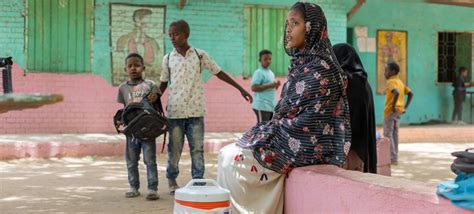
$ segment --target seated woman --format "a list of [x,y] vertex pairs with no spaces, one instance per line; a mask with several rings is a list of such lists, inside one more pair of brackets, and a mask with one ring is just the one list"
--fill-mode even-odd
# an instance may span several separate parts
[[369,83],[367,79],[367,74],[357,53],[353,47],[346,43],[333,45],[333,50],[342,69],[347,73],[348,83],[347,93],[350,113],[351,129],[351,148],[344,167],[346,169],[373,173],[377,172],[376,134],[374,104],[372,91]]
[[218,181],[221,186],[230,190],[233,212],[278,213],[283,213],[284,196],[284,183],[285,175],[296,167],[319,164],[331,164],[341,167],[344,163],[350,147],[350,123],[347,97],[345,92],[347,85],[346,75],[338,64],[328,37],[327,26],[325,16],[321,8],[315,4],[299,2],[292,6],[287,16],[284,41],[287,54],[291,57],[287,80],[282,97],[275,108],[274,115],[270,121],[258,124],[247,132],[243,136],[237,143],[226,146],[220,151],[218,163]]

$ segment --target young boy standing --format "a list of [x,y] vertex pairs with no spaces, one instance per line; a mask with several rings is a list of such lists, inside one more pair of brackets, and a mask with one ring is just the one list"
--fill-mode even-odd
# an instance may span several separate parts
[[259,61],[261,65],[254,73],[252,77],[251,89],[254,93],[254,100],[252,104],[253,111],[254,111],[257,117],[257,123],[271,120],[273,115],[273,111],[275,106],[275,96],[276,90],[280,85],[280,81],[276,80],[273,72],[268,68],[271,64],[272,57],[272,53],[268,50],[262,50],[259,54]]
[[[125,158],[128,172],[129,190],[125,193],[125,197],[129,198],[138,197],[140,194],[139,190],[140,184],[139,179],[138,162],[140,158],[141,149],[143,151],[143,159],[147,169],[148,193],[146,197],[147,200],[156,200],[160,198],[157,192],[158,182],[156,158],[156,139],[143,140],[135,138],[131,136],[126,136],[126,145]],[[125,70],[128,75],[129,80],[120,85],[118,94],[117,101],[125,105],[132,103],[140,102],[147,94],[151,94],[147,97],[151,102],[155,102],[158,97],[158,89],[156,85],[153,81],[143,79],[142,74],[145,69],[143,59],[141,55],[134,53],[130,53],[125,60]]]
[[[384,113],[384,122],[383,126],[384,132],[384,136],[391,140],[391,160],[392,164],[397,164],[398,158],[398,133],[400,120],[400,116],[405,113],[412,100],[413,94],[409,88],[401,81],[398,75],[399,71],[400,71],[399,66],[395,63],[389,63],[385,69],[385,76],[387,80],[386,87],[386,97]],[[404,103],[404,95],[408,95],[408,99],[405,106]]]
[[247,101],[252,102],[252,96],[245,90],[220,68],[217,64],[205,51],[192,47],[188,44],[188,40],[190,33],[190,28],[187,22],[183,20],[179,20],[171,23],[169,27],[169,36],[174,48],[170,53],[164,56],[162,66],[160,90],[163,92],[169,87],[169,91],[167,99],[167,114],[170,125],[169,130],[169,134],[167,175],[169,186],[169,191],[172,196],[179,187],[176,181],[179,173],[179,164],[184,142],[185,135],[189,144],[192,162],[191,171],[193,179],[203,178],[205,169],[204,160],[204,150],[203,146],[204,138],[204,117],[206,113],[202,75],[202,70],[205,68],[221,80],[236,88]]

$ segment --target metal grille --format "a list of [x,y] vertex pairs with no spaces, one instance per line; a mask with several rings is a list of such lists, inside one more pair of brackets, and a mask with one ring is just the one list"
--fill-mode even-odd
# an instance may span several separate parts
[[438,82],[452,82],[456,74],[457,69],[462,66],[470,68],[472,65],[472,41],[472,33],[442,32],[438,32]]
[[455,62],[456,38],[455,33],[443,32],[438,33],[438,82],[450,82],[453,80],[453,76],[456,67]]

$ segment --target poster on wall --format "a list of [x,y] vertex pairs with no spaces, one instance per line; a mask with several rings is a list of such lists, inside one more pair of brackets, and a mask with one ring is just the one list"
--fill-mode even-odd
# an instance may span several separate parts
[[144,74],[145,78],[158,82],[161,72],[161,64],[164,53],[164,40],[165,34],[164,32],[165,6],[160,6],[123,4],[110,4],[110,39],[112,51],[111,55],[112,61],[112,79],[113,85],[119,85],[128,78],[124,70],[125,64],[124,60],[127,55],[131,53],[138,53],[143,56],[144,62],[146,68]]
[[399,76],[403,83],[407,84],[407,31],[387,30],[378,30],[377,33],[377,94],[384,94],[386,87],[386,80],[384,74],[385,68],[388,63],[393,62],[397,63],[400,68]]

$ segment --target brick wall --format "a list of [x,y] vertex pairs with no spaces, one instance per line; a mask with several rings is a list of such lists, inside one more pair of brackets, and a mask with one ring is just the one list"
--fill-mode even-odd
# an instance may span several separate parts
[[[111,85],[111,67],[109,25],[109,2],[125,2],[116,0],[96,0],[95,5],[94,20],[93,55],[92,73],[86,74],[28,73],[23,77],[23,71],[25,67],[24,38],[24,19],[22,15],[24,8],[24,0],[0,1],[0,57],[6,54],[14,56],[16,64],[13,73],[13,88],[15,93],[58,93],[64,96],[63,102],[34,109],[8,112],[0,115],[0,134],[11,133],[113,133],[112,117],[117,109],[122,107],[115,102],[117,88]],[[172,20],[183,19],[188,20],[192,29],[190,43],[207,51],[225,71],[230,71],[239,84],[250,91],[250,80],[244,80],[240,77],[243,67],[244,37],[243,15],[244,5],[256,3],[250,0],[223,0],[189,1],[183,10],[177,9],[177,1],[141,0],[130,0],[124,3],[149,5],[158,4],[166,5],[166,27]],[[205,79],[210,78],[205,86],[205,92],[208,114],[205,120],[206,130],[210,132],[230,131],[243,131],[255,124],[256,120],[250,104],[247,103],[235,89],[214,77],[207,75]],[[335,43],[345,41],[346,32],[345,23],[346,4],[339,1],[318,0],[328,17],[331,40]],[[258,4],[280,7],[290,7],[294,1],[286,0],[261,0]],[[166,36],[165,41],[166,53],[171,50],[169,40]]]
[[[207,51],[219,64],[224,70],[229,72],[234,76],[240,76],[243,72],[244,66],[243,57],[245,46],[244,35],[245,31],[244,20],[244,7],[247,5],[262,5],[268,7],[284,7],[289,8],[296,1],[290,0],[199,0],[188,1],[182,10],[177,7],[177,1],[155,0],[130,0],[125,3],[140,5],[162,5],[166,6],[165,25],[165,34],[170,23],[179,19],[184,19],[188,21],[191,27],[190,44]],[[92,69],[94,73],[104,77],[107,81],[111,81],[111,66],[109,26],[110,19],[109,12],[109,7],[110,3],[124,3],[124,1],[118,0],[96,0],[95,6],[94,33],[94,53]],[[329,0],[315,0],[314,2],[321,5],[327,17],[329,33],[331,40],[333,44],[346,42],[346,13],[350,9],[351,3],[347,1]],[[173,49],[167,35],[164,39],[165,53],[169,52]],[[206,72],[205,79],[210,78],[210,74]]]
[[[183,10],[177,9],[177,2],[168,0],[131,0],[127,1],[117,0],[95,0],[94,16],[93,59],[92,69],[94,73],[100,75],[107,81],[111,81],[111,72],[109,24],[109,3],[123,3],[149,5],[166,5],[166,21],[165,26],[169,25],[172,20],[185,19],[189,21],[193,30],[190,43],[208,51],[221,65],[225,69],[236,75],[241,75],[243,67],[243,55],[244,46],[243,36],[244,32],[243,13],[245,5],[263,5],[271,7],[289,7],[293,4],[294,0],[262,0],[258,1],[250,0],[204,0],[188,1]],[[24,0],[0,1],[0,57],[7,56],[13,56],[16,63],[26,69],[25,37],[26,21],[24,17],[28,16]],[[331,40],[334,44],[346,41],[346,14],[352,3],[344,1],[328,0],[317,0],[312,1],[322,6],[328,19],[329,31]],[[167,38],[165,38],[166,53],[170,51],[172,46]]]
[[[29,73],[25,76],[20,68],[15,64],[13,71],[13,91],[20,93],[55,93],[64,95],[64,102],[44,106],[37,109],[29,109],[21,111],[11,111],[0,115],[0,134],[39,133],[115,133],[112,123],[112,117],[121,105],[116,103],[117,87],[113,87],[99,76],[92,74],[75,74],[37,73]],[[250,104],[245,101],[237,90],[213,76],[205,86],[205,92],[208,114],[205,118],[206,131],[213,132],[233,132],[244,131],[257,122]],[[245,88],[250,89],[250,80],[244,80],[238,77],[237,81]]]
[[25,8],[22,0],[14,0],[8,1],[0,1],[0,57],[12,56],[14,61],[23,65],[25,63],[24,44],[24,17],[23,19],[24,8]]
[[64,98],[63,102],[44,106],[37,109],[31,109],[20,111],[13,111],[0,114],[0,134],[29,133],[100,133],[102,132],[111,133],[114,131],[111,118],[120,105],[115,102],[117,89],[111,86],[102,77],[91,74],[74,74],[40,73],[28,73],[25,77],[22,71],[16,64],[13,69],[13,90],[17,93],[51,93],[62,94]]

